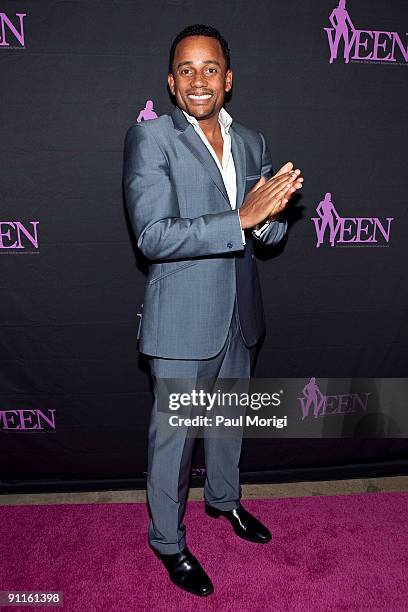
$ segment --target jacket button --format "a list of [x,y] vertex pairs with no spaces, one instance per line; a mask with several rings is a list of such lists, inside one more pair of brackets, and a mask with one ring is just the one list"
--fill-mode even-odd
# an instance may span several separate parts
[[228,248],[232,248],[233,244],[230,242],[228,242],[227,245]]

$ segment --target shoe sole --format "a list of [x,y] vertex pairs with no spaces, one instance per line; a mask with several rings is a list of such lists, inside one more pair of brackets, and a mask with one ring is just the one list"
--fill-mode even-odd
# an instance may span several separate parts
[[206,593],[197,593],[197,592],[193,590],[183,586],[176,582],[170,577],[169,576],[170,581],[176,586],[181,589],[194,595],[201,597],[206,597],[214,592],[214,588],[210,591]]
[[266,540],[262,540],[252,539],[243,535],[244,534],[238,533],[233,529],[233,532],[240,538],[253,543],[261,544],[265,544],[269,543],[272,539],[272,537]]

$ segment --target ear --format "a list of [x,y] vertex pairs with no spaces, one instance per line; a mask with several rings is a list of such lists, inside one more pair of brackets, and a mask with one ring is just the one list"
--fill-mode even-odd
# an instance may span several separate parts
[[172,74],[170,73],[169,72],[167,79],[168,84],[172,95],[175,95],[174,84],[174,78]]
[[233,76],[232,69],[231,71],[230,69],[226,71],[225,80],[225,92],[229,92],[230,91],[232,87]]

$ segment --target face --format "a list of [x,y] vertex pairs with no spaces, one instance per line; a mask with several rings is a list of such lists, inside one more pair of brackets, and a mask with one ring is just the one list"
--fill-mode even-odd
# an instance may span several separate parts
[[207,119],[213,116],[218,117],[219,111],[223,105],[226,92],[230,91],[232,84],[232,70],[226,71],[226,64],[220,43],[214,38],[203,36],[188,36],[180,41],[176,46],[173,64],[173,74],[168,74],[168,82],[171,92],[175,97],[178,106],[197,119]]

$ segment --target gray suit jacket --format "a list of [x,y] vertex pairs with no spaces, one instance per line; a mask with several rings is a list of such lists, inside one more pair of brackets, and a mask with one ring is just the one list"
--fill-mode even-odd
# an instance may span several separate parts
[[[252,345],[264,331],[264,319],[256,261],[252,252],[252,233],[245,231],[247,245],[243,246],[238,211],[247,193],[262,175],[269,179],[272,174],[270,154],[263,135],[233,121],[230,128],[232,152],[237,176],[237,209],[231,208],[222,177],[214,160],[204,143],[179,108],[175,107],[171,115],[162,115],[156,119],[132,125],[126,133],[124,152],[123,180],[127,207],[139,249],[151,262],[145,291],[139,350],[144,353],[160,357],[180,359],[206,359],[218,354],[225,342],[232,313],[236,291],[236,259],[246,250],[245,259],[250,259],[244,273],[252,284],[248,285],[251,298],[245,308],[253,308],[248,317],[257,320],[249,341]],[[263,244],[270,245],[277,243],[287,231],[287,221],[277,220],[271,223],[262,239]]]

